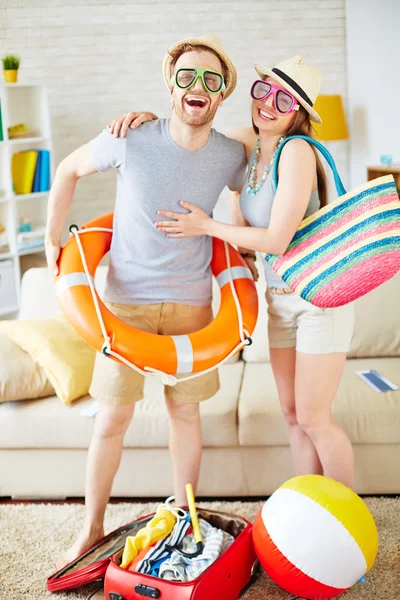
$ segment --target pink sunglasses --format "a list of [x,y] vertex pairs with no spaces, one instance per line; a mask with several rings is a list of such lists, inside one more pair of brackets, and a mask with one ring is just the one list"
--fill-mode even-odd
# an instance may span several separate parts
[[275,106],[278,111],[283,114],[287,114],[295,110],[299,110],[300,106],[297,99],[291,94],[285,90],[266,81],[260,80],[256,80],[251,87],[250,94],[253,99],[259,101],[264,100],[271,94],[273,94]]

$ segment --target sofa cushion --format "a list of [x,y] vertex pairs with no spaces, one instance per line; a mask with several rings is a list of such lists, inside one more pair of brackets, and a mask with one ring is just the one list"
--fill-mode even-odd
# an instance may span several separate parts
[[245,364],[242,388],[239,399],[238,416],[238,430],[239,444],[244,446],[275,445],[286,445],[288,441],[286,427],[281,413],[277,390],[270,363]]
[[[21,298],[19,318],[24,320],[42,318],[55,315],[60,312],[60,307],[56,298],[53,280],[47,268],[32,268],[24,273],[21,283]],[[101,265],[96,272],[95,283],[98,293],[102,297],[104,291],[107,272],[107,267]]]
[[[392,443],[400,443],[400,390],[383,393],[375,392],[355,374],[357,370],[374,369],[386,376],[400,387],[400,358],[381,358],[379,359],[355,359],[346,361],[343,377],[333,404],[333,413],[336,420],[346,430],[353,444]],[[239,444],[245,446],[261,446],[287,445],[288,441],[287,428],[281,413],[277,390],[270,363],[262,364],[246,364],[239,402]]]
[[54,390],[41,367],[35,363],[33,359],[25,352],[3,332],[1,330],[2,323],[0,321],[0,402],[19,400],[40,398],[54,394]]
[[[90,408],[94,401],[88,396],[67,407],[63,405],[55,396],[40,400],[14,403],[8,402],[0,405],[0,448],[87,448],[92,434],[94,419],[81,414],[82,410]],[[221,390],[211,399],[200,404],[204,446],[224,447],[237,446],[237,406],[243,374],[243,362],[223,366],[220,370]],[[136,405],[134,417],[126,434],[124,442],[125,447],[155,447],[164,448],[168,447],[169,429],[168,415],[165,405],[162,386],[158,380],[147,378],[145,390],[145,398]]]
[[369,357],[400,356],[400,272],[397,275],[374,290],[356,301],[355,326],[349,357]]

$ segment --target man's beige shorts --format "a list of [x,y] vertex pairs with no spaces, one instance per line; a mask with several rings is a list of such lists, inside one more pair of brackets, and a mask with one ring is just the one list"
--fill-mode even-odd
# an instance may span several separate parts
[[307,302],[295,293],[283,294],[273,294],[267,289],[266,296],[268,307],[268,323],[269,343],[271,348],[284,348],[295,347],[297,351],[309,354],[324,354],[349,351],[354,327],[354,303],[336,308],[322,309]]
[[[106,306],[122,320],[137,328],[151,333],[163,335],[175,335],[188,334],[203,328],[211,322],[213,318],[211,306],[192,306],[180,304],[168,303],[145,305],[132,305],[112,303],[106,303]],[[99,353],[96,358],[90,393],[95,398],[108,404],[117,405],[128,405],[133,404],[143,398],[144,383],[145,377],[130,368]],[[219,382],[218,371],[214,370],[200,377],[172,386],[165,386],[165,394],[168,399],[184,402],[197,403],[212,397],[219,389]]]

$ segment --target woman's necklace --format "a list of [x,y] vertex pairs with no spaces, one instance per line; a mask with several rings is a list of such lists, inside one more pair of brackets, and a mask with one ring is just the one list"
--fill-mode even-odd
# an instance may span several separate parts
[[265,166],[260,180],[258,184],[256,184],[257,174],[257,165],[259,161],[261,153],[260,146],[260,139],[258,138],[256,143],[255,150],[253,156],[253,161],[249,172],[248,181],[248,185],[246,191],[248,195],[255,195],[260,190],[264,183],[274,163],[277,151],[280,145],[284,140],[286,136],[280,137],[280,139],[272,155],[271,159]]

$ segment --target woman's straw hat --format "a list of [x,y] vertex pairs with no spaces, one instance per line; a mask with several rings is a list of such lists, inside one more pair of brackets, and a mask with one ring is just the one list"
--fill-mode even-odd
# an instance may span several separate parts
[[261,64],[256,62],[254,66],[257,72],[261,77],[265,76],[269,76],[281,83],[283,87],[289,90],[310,115],[311,120],[317,123],[322,123],[322,120],[312,107],[320,91],[322,80],[322,72],[317,68],[309,66],[304,63],[303,57],[298,55],[278,63],[274,68],[270,69]]
[[237,80],[237,72],[231,60],[224,50],[218,38],[214,36],[202,36],[200,37],[184,39],[176,43],[169,48],[165,56],[163,63],[163,71],[165,82],[169,90],[171,91],[171,78],[173,74],[172,69],[172,58],[171,54],[183,46],[187,44],[195,46],[204,46],[214,51],[226,66],[228,74],[227,74],[225,83],[226,91],[224,95],[224,99],[228,98],[235,88]]

